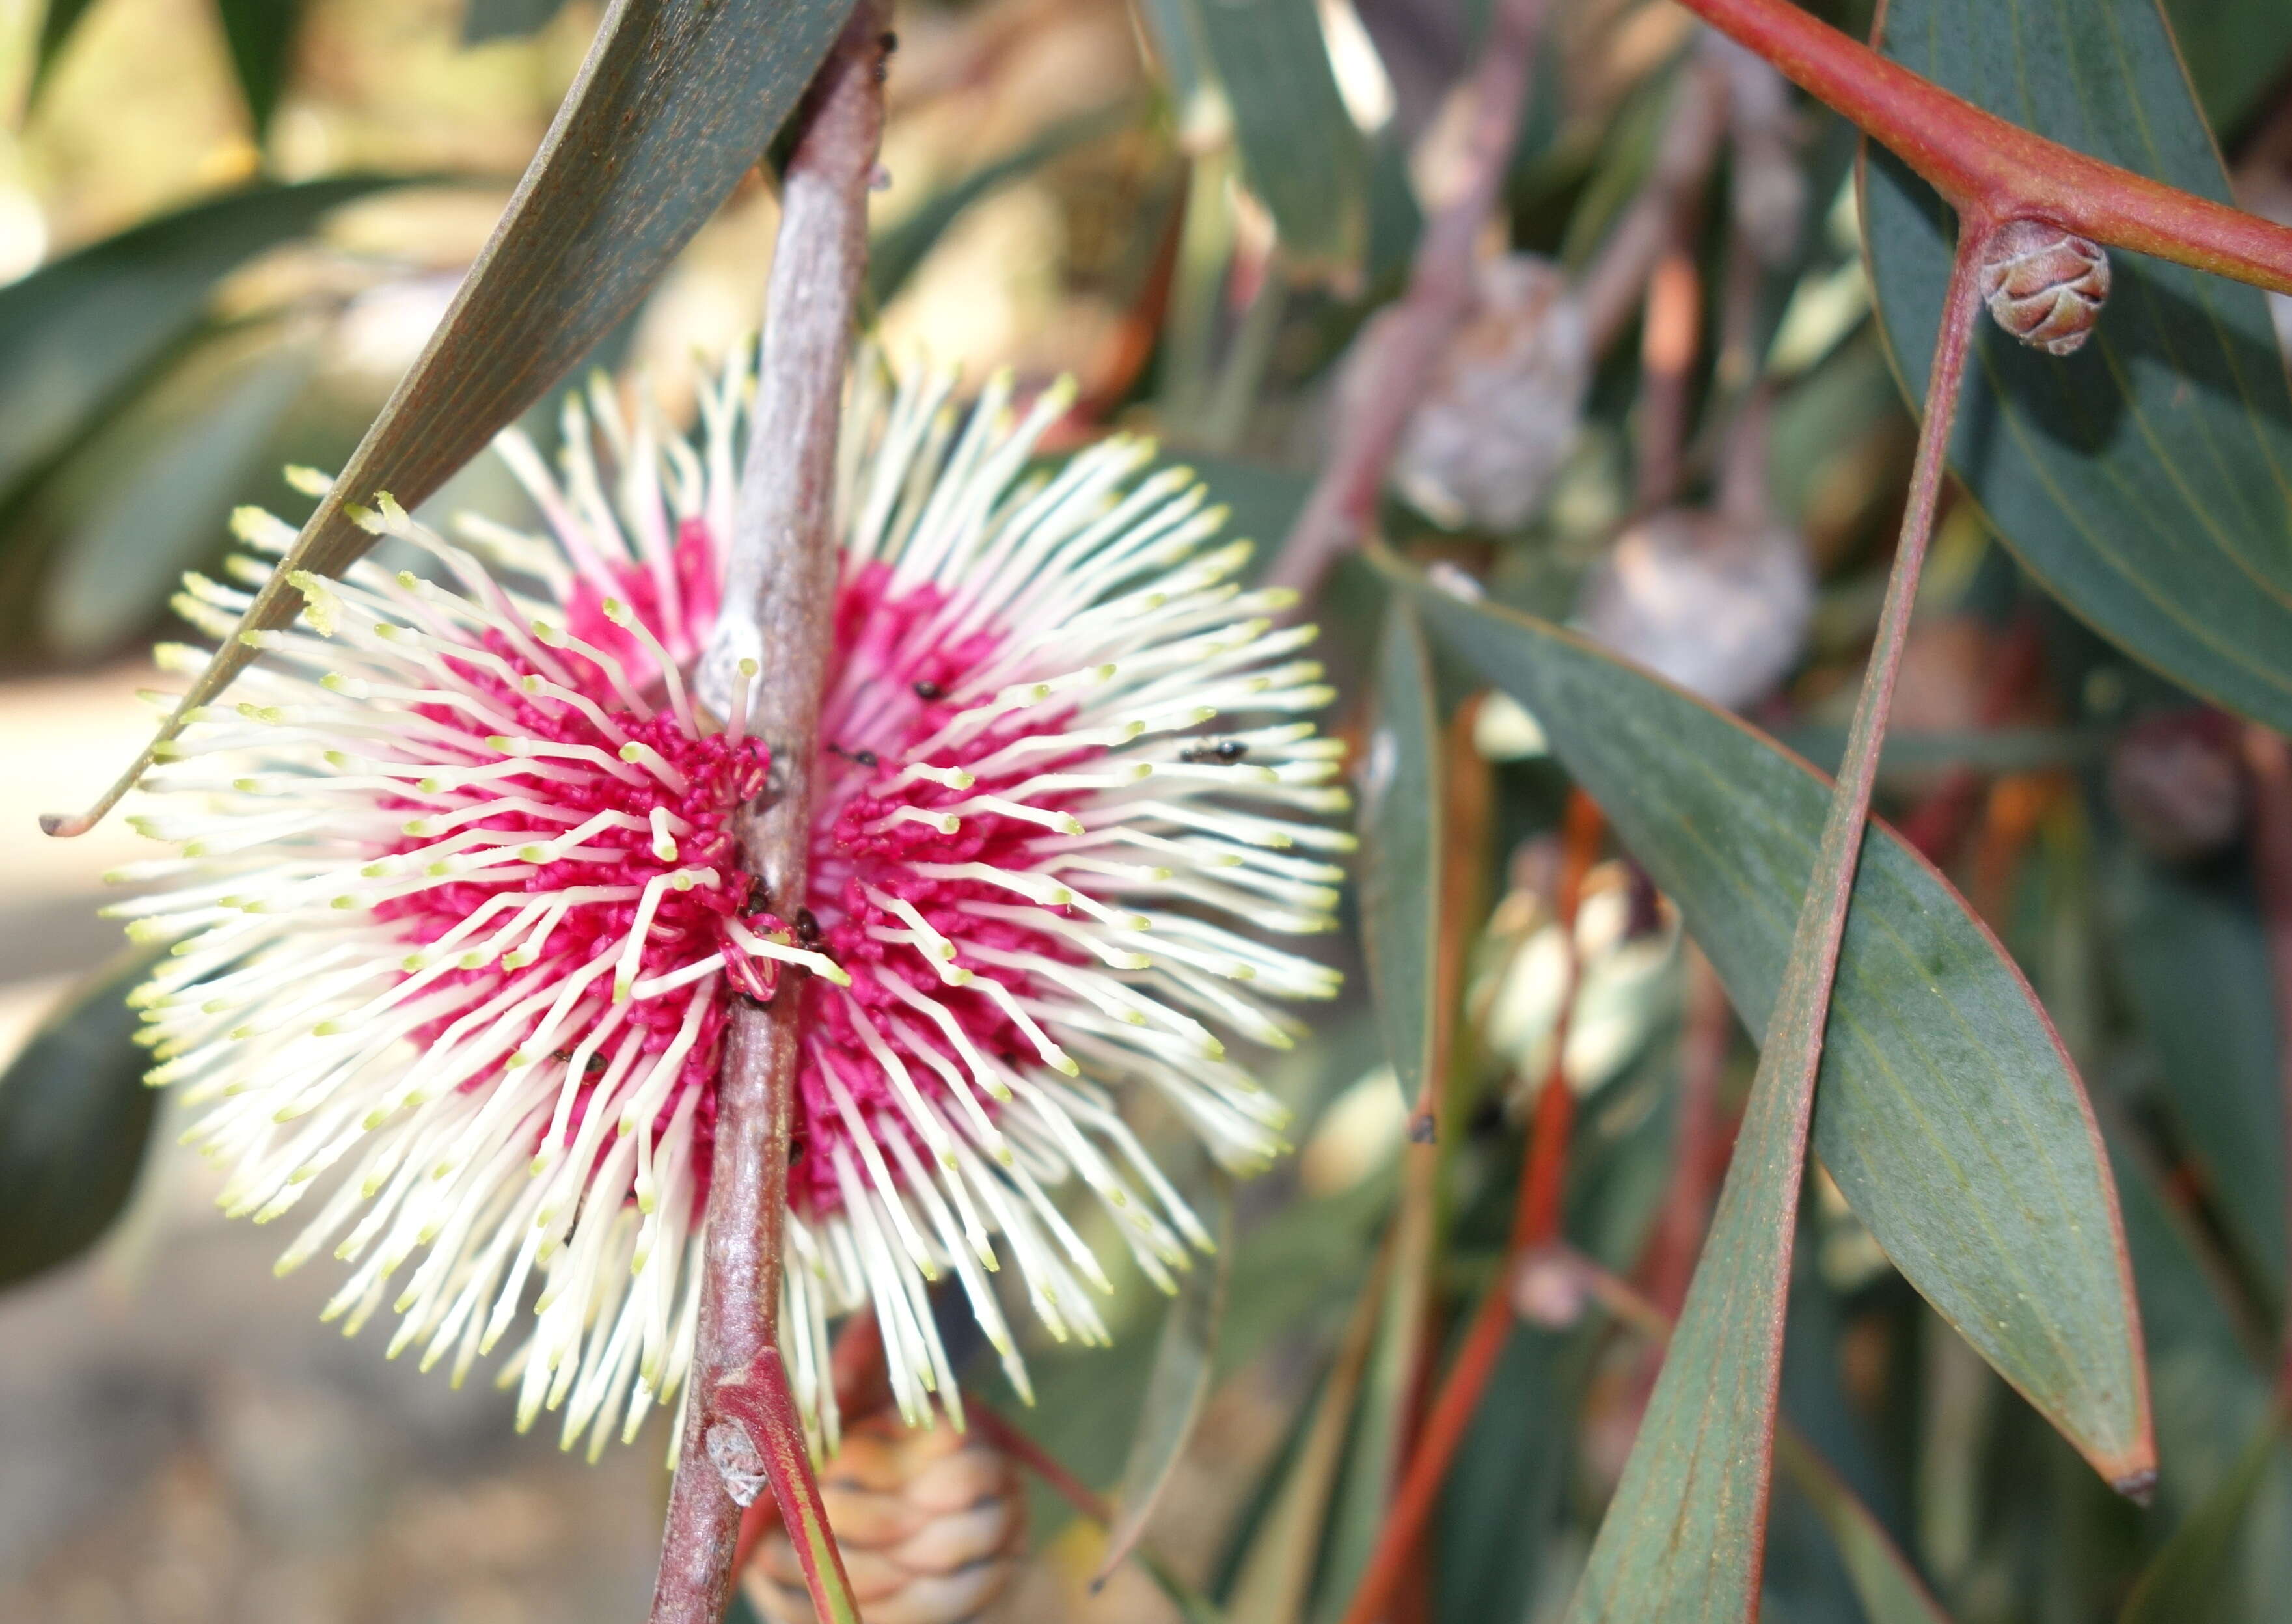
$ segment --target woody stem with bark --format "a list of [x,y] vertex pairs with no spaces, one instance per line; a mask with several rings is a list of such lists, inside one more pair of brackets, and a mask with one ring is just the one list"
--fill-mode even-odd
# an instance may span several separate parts
[[[723,612],[696,678],[701,695],[722,713],[742,660],[756,663],[747,728],[771,749],[769,786],[739,818],[744,858],[776,911],[792,916],[805,893],[818,720],[827,666],[836,564],[833,517],[834,475],[845,364],[867,257],[866,205],[882,131],[886,10],[881,0],[861,0],[806,95],[783,183],[781,222],[769,283],[756,398],[731,543]],[[786,974],[769,1005],[736,1005],[720,1074],[699,1319],[651,1617],[654,1624],[714,1624],[729,1599],[741,1515],[706,1447],[710,1428],[723,1420],[749,1428],[758,1454],[782,1464],[800,1491],[811,1483],[804,1442],[791,1406],[719,1405],[726,1389],[777,1391],[782,1240],[803,977]],[[787,1526],[801,1529],[818,1498],[782,1495]],[[815,1584],[814,1606],[823,1618],[838,1612]]]
[[1496,203],[1519,134],[1531,78],[1534,48],[1545,15],[1545,0],[1502,0],[1489,26],[1471,88],[1473,109],[1464,182],[1427,227],[1417,250],[1406,293],[1382,321],[1374,339],[1359,405],[1340,425],[1335,447],[1267,575],[1268,583],[1310,596],[1330,567],[1355,544],[1373,511],[1396,446],[1450,335],[1472,307],[1475,243]]

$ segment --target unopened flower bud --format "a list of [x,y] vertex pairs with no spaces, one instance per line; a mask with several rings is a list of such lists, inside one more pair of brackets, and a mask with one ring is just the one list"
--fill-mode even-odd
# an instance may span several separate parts
[[2042,220],[2011,221],[1992,233],[1983,249],[1981,292],[1997,323],[2023,342],[2060,357],[2083,346],[2110,290],[2111,276],[2106,252],[2092,242]]
[[[909,1430],[888,1410],[851,1426],[820,1474],[822,1499],[864,1624],[955,1624],[974,1618],[1006,1585],[1015,1571],[1024,1536],[1024,1494],[1017,1464],[975,1429],[961,1434],[946,1425]],[[813,1616],[797,1555],[783,1527],[774,1525],[760,1539],[745,1581],[748,1597],[772,1624],[811,1624]]]

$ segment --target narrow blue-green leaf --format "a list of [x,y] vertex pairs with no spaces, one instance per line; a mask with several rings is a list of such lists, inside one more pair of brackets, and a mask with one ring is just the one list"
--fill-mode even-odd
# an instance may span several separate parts
[[[308,522],[287,558],[241,621],[242,631],[287,624],[303,605],[289,578],[299,570],[336,575],[374,543],[346,511],[387,491],[410,509],[428,496],[609,332],[632,309],[750,166],[794,107],[849,12],[852,0],[617,0],[602,22],[582,70],[499,223],[435,333]],[[156,743],[173,737],[182,718],[222,690],[254,652],[234,636],[204,671]],[[71,832],[106,809],[154,759],[149,748],[85,818],[56,820],[58,832]]]
[[[2223,1302],[2222,1277],[2185,1217],[2167,1200],[2152,1171],[2128,1151],[2126,1133],[2111,1130],[2110,1150],[2148,1339],[2160,1460],[2154,1515],[2170,1528],[2199,1515],[2230,1483],[2253,1435],[2274,1426],[2271,1349],[2247,1337]],[[2211,1624],[2280,1624],[2282,1597],[2292,1593],[2292,1540],[2284,1536],[2287,1508],[2292,1508],[2292,1467],[2280,1450],[2262,1475],[2253,1516],[2238,1535],[2210,1611],[2200,1614]]]
[[[2164,261],[2116,253],[2113,291],[2089,343],[2068,358],[2046,356],[1981,323],[1950,463],[2016,556],[2069,607],[2119,646],[2190,688],[2281,728],[2292,724],[2292,395],[2261,293]],[[2201,196],[2228,201],[2226,176],[2154,0],[1889,0],[1883,39],[1887,53],[1976,104],[2045,136]],[[1952,250],[1940,203],[1893,160],[1875,153],[1868,167],[1862,224],[1884,332],[1910,398],[1922,397]]]
[[77,456],[66,466],[72,483],[101,480],[101,486],[65,539],[41,589],[41,632],[47,645],[66,658],[85,659],[113,650],[151,621],[187,569],[214,553],[233,499],[245,488],[282,420],[305,388],[315,358],[304,345],[274,349],[218,380],[208,368],[179,382],[199,390],[198,406],[169,424],[157,438],[138,435],[128,462],[117,448],[91,446],[95,465],[83,470]]
[[2126,854],[2109,888],[2118,921],[2117,944],[2127,989],[2158,1066],[2156,1090],[2204,1174],[2223,1227],[2252,1272],[2272,1289],[2286,1269],[2284,1105],[2279,1076],[2277,1014],[2264,926],[2244,877],[2183,872]]
[[[1815,1150],[1897,1266],[1954,1327],[2113,1483],[2151,1467],[2147,1385],[2112,1182],[2080,1083],[2022,977],[1945,880],[1884,824],[1873,823],[1858,872],[1824,1049],[1813,1129]],[[1763,735],[1567,632],[1529,617],[1420,590],[1418,599],[1430,630],[1538,718],[1561,760],[1601,804],[1627,845],[1682,911],[1755,1033],[1767,1029],[1828,799],[1828,783]]]
[[1820,1517],[1832,1537],[1869,1624],[1949,1624],[1949,1618],[1895,1541],[1840,1475],[1789,1426],[1777,1429],[1776,1459]]
[[1367,142],[1350,116],[1337,85],[1314,0],[1184,0],[1185,12],[1225,92],[1247,181],[1271,214],[1287,265],[1294,271],[1348,281],[1359,276],[1368,243],[1370,164]]
[[259,144],[267,129],[289,76],[303,8],[303,0],[214,0],[232,68]]
[[527,37],[542,30],[563,10],[567,0],[468,0],[463,21],[462,42],[465,46],[483,44],[497,39]]
[[1117,1499],[1118,1508],[1094,1588],[1103,1582],[1135,1549],[1201,1417],[1211,1389],[1234,1246],[1232,1192],[1230,1180],[1222,1173],[1214,1176],[1215,1254],[1176,1277],[1176,1291],[1167,1307]]
[[1441,844],[1440,738],[1430,665],[1416,614],[1405,598],[1396,598],[1389,613],[1376,666],[1376,712],[1362,775],[1359,831],[1361,841],[1360,897],[1367,968],[1387,1053],[1405,1101],[1419,1101],[1437,1056]]
[[2279,0],[2165,0],[2165,8],[2198,96],[2213,131],[2223,141],[2236,134],[2292,68],[2292,8]]
[[2236,1539],[2283,1435],[2283,1419],[2278,1411],[2255,1430],[2239,1458],[2206,1500],[2184,1519],[2142,1573],[2119,1615],[2119,1624],[2182,1624],[2186,1620],[2220,1618],[2220,1597],[2230,1579],[2226,1570]]
[[211,198],[123,231],[43,267],[0,291],[0,494],[8,494],[79,438],[120,393],[186,339],[200,321],[218,281],[255,254],[307,233],[328,211],[402,180],[360,174],[286,185],[264,185]]
[[0,1077],[0,1288],[9,1285],[78,1256],[108,1229],[133,1191],[152,1121],[155,1095],[141,1081],[150,1057],[133,1040],[139,1023],[125,1001],[128,991],[148,973],[152,955],[139,951],[100,972],[41,1028]]

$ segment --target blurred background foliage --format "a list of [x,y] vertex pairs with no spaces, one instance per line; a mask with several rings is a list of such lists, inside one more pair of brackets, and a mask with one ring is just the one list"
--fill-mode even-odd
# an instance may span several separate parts
[[[505,1401],[417,1381],[314,1323],[315,1279],[272,1285],[268,1236],[217,1227],[133,1068],[115,1002],[67,990],[111,951],[91,912],[99,874],[135,844],[118,822],[72,847],[36,847],[31,815],[93,790],[141,742],[134,659],[184,567],[214,567],[231,506],[255,500],[300,517],[280,465],[338,467],[439,319],[577,71],[600,10],[583,0],[29,0],[1,10],[0,439],[0,1025],[19,1057],[0,1083],[0,1282],[28,1280],[0,1308],[0,1617],[115,1620],[625,1619],[642,1604],[665,1479],[649,1443],[591,1470],[507,1434]],[[1926,574],[1881,787],[1882,808],[1952,877],[2028,973],[2084,1075],[2115,1167],[2151,1362],[2163,1475],[2148,1510],[2118,1500],[1903,1281],[1825,1176],[1812,1186],[1791,1291],[1784,1410],[1826,1467],[1780,1482],[1763,1613],[1773,1620],[2280,1619],[2292,1591],[2292,1459],[2276,1436],[2286,1258],[2283,1052],[2240,724],[2126,656],[2040,591],[1972,502],[1953,503]],[[1162,1299],[1123,1277],[1110,1354],[1037,1350],[1039,1404],[1013,1418],[1092,1485],[1163,1485],[1147,1535],[1183,1600],[1250,1624],[1336,1620],[1360,1573],[1440,1370],[1484,1291],[1521,1302],[1395,1617],[1547,1620],[1564,1606],[1653,1379],[1649,1339],[1609,1304],[1498,1278],[1526,1123],[1554,1064],[1581,1101],[1563,1234],[1602,1268],[1675,1306],[1755,1057],[1673,905],[1621,848],[1564,839],[1572,788],[1532,716],[1436,658],[1416,798],[1436,823],[1447,1085],[1432,1146],[1414,1148],[1392,1025],[1352,998],[1268,1080],[1299,1112],[1297,1159],[1242,1191],[1203,1418],[1169,1454],[1167,1415],[1145,1413]],[[1475,313],[1412,426],[1381,519],[1393,551],[1512,606],[1579,624],[1822,760],[1836,758],[1878,607],[1914,430],[1868,290],[1849,128],[1709,43],[1666,0],[1556,4]],[[886,346],[1081,386],[1066,443],[1127,427],[1206,472],[1244,534],[1278,543],[1316,470],[1358,339],[1401,289],[1424,219],[1452,187],[1483,0],[922,0],[900,6],[869,295]],[[767,175],[751,175],[596,358],[690,416],[689,360],[752,334],[776,215]],[[2248,205],[2292,220],[2292,10],[2278,0],[2169,0],[2196,98]],[[1037,1493],[1035,1562],[1002,1617],[1163,1620],[1175,1604],[1133,1568],[1088,1593],[1102,1537]],[[1344,730],[1366,737],[1387,583],[1349,562],[1321,606]],[[516,488],[481,460],[429,504],[521,519]],[[1699,138],[1686,114],[1715,82],[1730,110]],[[1860,34],[1868,5],[1811,7]],[[1572,919],[1558,876],[1589,863]],[[1356,930],[1331,950],[1362,985]],[[1895,1553],[1875,1577],[1854,1530]]]

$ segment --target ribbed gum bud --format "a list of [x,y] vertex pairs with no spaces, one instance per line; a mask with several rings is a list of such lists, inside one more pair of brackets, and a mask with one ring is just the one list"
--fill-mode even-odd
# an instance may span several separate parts
[[[957,1433],[943,1423],[930,1429],[908,1429],[887,1409],[849,1427],[838,1451],[819,1474],[823,1502],[864,1624],[959,1624],[972,1619],[1007,1585],[1016,1567],[1024,1536],[1024,1497],[1016,1463],[977,1432]],[[794,1547],[777,1524],[759,1540],[745,1583],[749,1598],[772,1624],[811,1624],[814,1619]]]
[[2084,345],[2110,291],[2111,273],[2106,253],[2097,245],[2046,221],[2026,219],[2010,221],[1992,233],[1982,251],[1981,293],[1996,322],[2022,342],[2057,356],[2068,355]]

